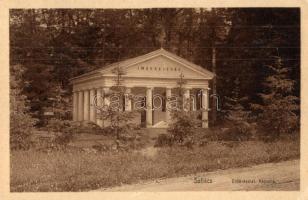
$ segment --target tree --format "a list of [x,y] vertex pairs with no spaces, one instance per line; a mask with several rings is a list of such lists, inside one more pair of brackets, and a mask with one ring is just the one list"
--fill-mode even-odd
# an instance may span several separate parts
[[21,94],[21,88],[20,90],[22,84],[21,79],[22,73],[23,75],[24,70],[21,65],[15,65],[11,67],[10,82],[10,144],[11,149],[25,149],[29,148],[31,144],[30,139],[31,133],[32,135],[33,128],[37,120],[32,117],[29,112],[29,108],[27,105],[27,100],[26,96]]
[[232,92],[232,96],[228,97],[224,97],[226,98],[225,108],[226,106],[226,112],[225,116],[226,120],[234,122],[247,121],[249,113],[248,111],[245,111],[245,109],[242,105],[243,101],[247,101],[247,97],[240,97],[240,92],[239,88],[240,82],[238,77],[234,82],[235,82],[235,87],[233,91]]
[[232,130],[228,133],[235,133],[231,136],[238,140],[246,140],[250,138],[251,139],[253,126],[251,124],[249,119],[250,111],[245,110],[245,109],[243,105],[248,99],[246,95],[246,97],[241,96],[240,91],[240,87],[239,89],[240,82],[239,78],[236,78],[234,82],[235,86],[231,96],[229,97],[225,97],[226,101],[224,105],[225,109],[224,108],[225,119],[227,122],[230,129]]
[[47,101],[45,102],[48,102],[48,106],[45,107],[44,110],[52,110],[54,113],[55,118],[59,119],[60,120],[67,120],[71,119],[71,114],[72,116],[71,109],[72,111],[71,97],[72,95],[59,84],[54,83],[50,85],[52,85],[52,89],[49,92],[49,97]]
[[298,9],[276,8],[268,8],[264,9],[256,8],[243,8],[239,9],[230,8],[226,9],[230,16],[230,29],[226,39],[223,43],[217,46],[217,87],[220,96],[230,96],[234,86],[234,81],[238,76],[241,80],[240,89],[241,93],[248,97],[251,102],[259,104],[261,103],[260,99],[257,94],[264,91],[265,87],[260,80],[262,80],[272,72],[265,66],[272,64],[278,51],[280,56],[283,60],[285,65],[290,69],[288,73],[290,78],[295,81],[293,95],[299,96],[300,75],[299,77],[300,63],[299,57],[300,53],[300,13]]
[[[222,9],[212,8],[211,10],[207,10],[201,9],[200,12],[200,24],[198,30],[198,43],[196,44],[198,48],[196,52],[196,63],[200,64],[203,66],[212,66],[208,67],[215,75],[212,81],[211,88],[213,94],[217,94],[217,82],[220,82],[222,78],[217,69],[217,59],[219,59],[220,50],[221,50],[220,46],[224,43],[227,38],[229,34],[230,26],[230,13],[227,9]],[[217,99],[213,98],[211,104],[210,104],[212,108],[210,114],[212,126],[216,124],[217,114],[217,109],[216,100]]]
[[194,142],[193,139],[194,134],[197,128],[201,121],[197,119],[197,114],[194,112],[189,112],[181,110],[182,111],[173,111],[172,114],[172,122],[173,123],[169,124],[169,127],[167,131],[171,134],[173,142],[181,144],[189,145],[189,146]]
[[177,81],[178,86],[177,91],[178,89],[177,96],[177,107],[169,108],[166,109],[172,109],[171,112],[172,123],[168,125],[170,126],[169,127],[167,131],[170,133],[171,137],[171,141],[176,143],[183,144],[190,147],[194,143],[193,138],[195,131],[200,123],[200,122],[197,118],[197,117],[199,113],[190,111],[186,109],[190,107],[190,97],[186,97],[184,94],[184,88],[183,88],[186,83],[186,80],[184,80],[184,77],[181,73],[178,82]]
[[267,89],[265,93],[260,93],[260,96],[263,102],[262,104],[253,104],[253,109],[254,108],[260,112],[259,116],[259,120],[260,124],[264,129],[265,133],[264,134],[269,137],[274,139],[279,137],[281,134],[290,133],[294,132],[299,126],[299,122],[298,117],[296,113],[299,108],[298,102],[299,98],[291,94],[294,88],[295,81],[288,78],[289,68],[284,66],[281,57],[275,57],[275,62],[271,65],[266,66],[272,71],[272,74],[267,77],[266,78],[263,84]]
[[[257,95],[265,89],[260,80],[269,75],[270,71],[262,66],[273,63],[272,55],[277,55],[277,49],[285,65],[289,67],[290,79],[295,80],[293,95],[299,96],[300,82],[300,13],[298,8],[224,8],[206,9],[181,8],[177,9],[10,9],[10,65],[23,65],[27,69],[22,79],[25,83],[21,88],[22,94],[27,96],[31,113],[37,118],[41,118],[45,108],[51,106],[47,99],[56,97],[50,95],[56,86],[64,90],[63,99],[69,99],[71,94],[70,78],[77,76],[89,71],[103,67],[118,60],[145,54],[162,46],[168,50],[182,57],[214,72],[216,75],[211,86],[211,91],[215,92],[216,84],[218,96],[231,96],[233,91],[235,78],[240,77],[241,82],[240,89],[242,93],[255,103],[261,103]],[[210,123],[215,117],[215,112],[213,108],[210,115]],[[215,101],[210,106],[215,108]],[[216,117],[221,117],[218,112]]]
[[136,114],[132,111],[127,112],[123,112],[124,103],[123,100],[125,98],[131,98],[130,96],[126,96],[125,92],[125,88],[123,85],[123,80],[122,76],[126,73],[118,66],[112,72],[116,75],[115,78],[115,85],[111,87],[111,91],[110,94],[104,94],[104,98],[114,99],[116,101],[114,102],[112,101],[107,105],[102,106],[104,107],[98,108],[100,112],[100,118],[103,120],[107,120],[109,123],[109,127],[106,127],[111,129],[111,132],[115,134],[115,137],[117,141],[124,137],[132,128],[132,124],[129,123],[133,118]]

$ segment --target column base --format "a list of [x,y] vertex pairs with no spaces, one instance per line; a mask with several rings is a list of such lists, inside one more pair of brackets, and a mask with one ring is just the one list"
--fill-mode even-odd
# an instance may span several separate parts
[[206,111],[202,112],[202,128],[208,128],[209,127],[208,124],[208,113],[209,112]]
[[202,128],[209,128],[208,123],[209,122],[202,122]]

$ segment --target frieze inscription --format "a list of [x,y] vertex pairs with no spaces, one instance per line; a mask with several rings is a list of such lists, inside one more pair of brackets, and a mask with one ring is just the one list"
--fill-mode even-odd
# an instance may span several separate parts
[[154,71],[181,71],[181,68],[179,67],[162,66],[146,66],[140,65],[142,66],[138,66],[138,70]]

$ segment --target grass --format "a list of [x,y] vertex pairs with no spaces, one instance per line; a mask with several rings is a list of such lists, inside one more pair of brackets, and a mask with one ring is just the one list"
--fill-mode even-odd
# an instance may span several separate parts
[[216,142],[212,142],[205,146],[188,150],[184,148],[165,148],[159,149],[155,155],[149,156],[136,152],[110,153],[90,153],[79,151],[57,151],[46,153],[32,150],[28,151],[12,151],[11,156],[11,181],[10,183],[12,192],[58,191],[86,191],[106,187],[110,187],[125,184],[136,183],[143,180],[172,177],[181,176],[200,172],[213,171],[219,169],[223,169],[241,167],[270,162],[275,162],[292,159],[298,159],[300,154],[300,146],[298,141],[283,140],[272,143],[266,143],[255,141],[243,142],[233,146],[226,145]]

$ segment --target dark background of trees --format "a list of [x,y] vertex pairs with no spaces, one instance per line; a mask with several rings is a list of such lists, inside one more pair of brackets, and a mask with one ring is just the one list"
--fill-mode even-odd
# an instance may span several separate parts
[[[255,8],[181,9],[123,9],[119,10],[103,9],[10,9],[10,58],[11,74],[18,68],[23,71],[19,85],[21,92],[27,99],[30,113],[34,118],[43,119],[43,112],[52,108],[57,109],[65,119],[70,115],[69,111],[71,104],[71,86],[68,82],[70,78],[120,60],[144,54],[162,47],[184,58],[216,73],[217,79],[213,86],[221,98],[222,105],[224,108],[224,97],[232,95],[235,87],[234,80],[239,80],[238,93],[248,98],[243,106],[248,108],[250,103],[259,103],[263,100],[257,95],[267,90],[262,83],[271,73],[266,66],[275,63],[275,57],[281,58],[283,65],[289,69],[288,77],[296,82],[292,95],[300,97],[300,10],[296,8]],[[213,50],[215,50],[215,62],[213,62]],[[218,120],[222,117],[218,112]]]

